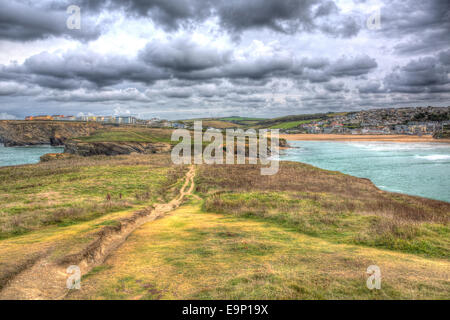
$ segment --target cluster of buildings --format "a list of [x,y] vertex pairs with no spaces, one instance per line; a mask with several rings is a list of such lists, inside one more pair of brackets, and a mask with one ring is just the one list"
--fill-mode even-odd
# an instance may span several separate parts
[[107,123],[128,124],[133,124],[137,123],[137,119],[135,117],[127,116],[82,116],[74,117],[76,116],[54,115],[40,115],[36,116],[29,116],[24,119],[32,122],[32,120],[37,121],[77,121],[90,122],[88,121],[97,122]]
[[317,134],[323,133],[326,134],[397,134],[422,135],[431,135],[442,130],[443,127],[450,124],[450,107],[445,107],[441,108],[435,107],[417,107],[419,108],[379,109],[356,112],[345,113],[327,118],[308,121],[294,128],[285,131],[290,133],[303,132]]
[[78,116],[52,115],[41,115],[37,116],[29,116],[24,119],[30,121],[68,121],[91,122],[97,122],[107,124],[113,124],[136,125],[142,125],[150,127],[169,128],[184,128],[184,124],[180,123],[174,123],[167,120],[163,120],[155,118],[148,120],[137,119],[136,117],[128,116]]

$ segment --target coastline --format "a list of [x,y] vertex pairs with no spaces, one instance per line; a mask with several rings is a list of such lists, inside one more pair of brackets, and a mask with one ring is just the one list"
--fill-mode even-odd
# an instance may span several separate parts
[[332,134],[280,134],[280,138],[292,141],[364,141],[397,142],[403,142],[407,143],[414,142],[439,143],[446,143],[450,144],[450,139],[435,139],[430,135],[421,136],[401,135],[354,135]]

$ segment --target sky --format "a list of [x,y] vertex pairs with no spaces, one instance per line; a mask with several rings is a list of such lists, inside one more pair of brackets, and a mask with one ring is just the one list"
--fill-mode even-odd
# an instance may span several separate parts
[[450,105],[450,1],[446,0],[227,0],[41,0],[0,0],[0,119],[19,119],[28,115],[51,114],[78,115],[130,115],[145,119],[156,117],[170,119],[225,116],[272,117],[294,114],[346,111],[380,108]]

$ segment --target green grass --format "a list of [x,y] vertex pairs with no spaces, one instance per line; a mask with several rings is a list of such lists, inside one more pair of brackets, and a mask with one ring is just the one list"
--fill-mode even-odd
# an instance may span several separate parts
[[106,214],[146,203],[152,203],[162,199],[167,199],[171,194],[168,190],[174,182],[182,176],[182,172],[176,170],[171,166],[167,155],[160,158],[161,164],[153,163],[159,157],[150,160],[144,156],[123,156],[112,158],[105,157],[85,158],[73,158],[62,161],[43,163],[36,165],[28,166],[0,168],[0,235],[0,239],[18,235],[50,225],[66,226],[77,222],[90,220]]
[[450,231],[449,226],[432,223],[411,224],[394,220],[390,218],[371,215],[362,215],[352,210],[331,210],[327,204],[326,195],[313,198],[304,193],[301,198],[297,193],[251,192],[247,193],[223,193],[206,199],[204,210],[229,214],[251,218],[261,221],[267,220],[296,230],[307,235],[317,237],[338,243],[357,244],[411,253],[431,257],[450,259],[450,243],[449,239]]
[[369,181],[334,172],[326,171],[303,164],[283,162],[278,173],[270,178],[259,175],[257,166],[203,166],[199,171],[197,179],[197,189],[205,198],[204,211],[230,214],[260,220],[270,221],[295,230],[300,233],[338,243],[355,244],[416,254],[427,257],[450,259],[450,204],[443,202],[380,191]]
[[168,143],[175,143],[171,141],[171,137],[172,129],[155,129],[147,128],[129,127],[131,128],[123,127],[117,128],[112,128],[100,130],[91,135],[87,137],[81,137],[76,139],[86,142],[140,142],[155,143],[159,142]]
[[271,129],[291,129],[297,127],[302,124],[305,124],[310,123],[317,120],[317,119],[313,120],[307,120],[297,121],[285,122],[269,127]]
[[[195,191],[203,200],[191,198],[190,202],[161,219],[143,225],[104,263],[83,277],[81,291],[70,292],[69,299],[447,299],[450,288],[448,280],[450,265],[450,204],[443,202],[380,191],[370,181],[298,163],[282,162],[278,173],[273,176],[260,176],[260,165],[201,165],[196,168]],[[173,166],[169,155],[100,156],[87,158],[74,157],[37,164],[0,169],[0,225],[3,237],[0,241],[0,287],[14,274],[44,254],[53,262],[79,251],[94,241],[99,230],[112,226],[156,202],[164,202],[173,198],[178,191],[187,168]],[[375,264],[382,269],[382,291],[371,291],[366,288],[366,268]]]
[[[167,218],[148,223],[135,232],[121,248],[111,256],[105,264],[82,282],[82,289],[71,292],[67,299],[124,299],[143,300],[166,299],[434,299],[446,299],[449,288],[445,270],[449,265],[448,261],[435,261],[411,255],[364,247],[352,244],[338,244],[319,238],[309,236],[273,222],[201,211],[199,202],[193,202],[178,209]],[[382,290],[370,290],[366,288],[367,266],[377,264],[382,269]]]

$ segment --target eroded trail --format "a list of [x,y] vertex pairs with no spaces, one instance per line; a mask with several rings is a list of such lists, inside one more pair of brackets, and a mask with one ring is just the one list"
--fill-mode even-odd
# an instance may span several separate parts
[[91,243],[79,253],[67,257],[63,260],[58,262],[54,262],[47,256],[37,261],[34,265],[20,273],[6,285],[0,293],[0,300],[51,300],[64,298],[68,292],[66,282],[70,275],[66,271],[69,266],[74,265],[79,267],[82,275],[86,274],[93,268],[103,263],[105,259],[126,241],[129,235],[142,225],[146,223],[162,217],[180,206],[186,196],[192,194],[194,187],[195,167],[191,166],[185,177],[184,183],[177,197],[167,203],[159,204],[155,204],[153,208],[136,212],[132,217],[122,220],[117,227],[109,227],[99,231],[97,239]]

